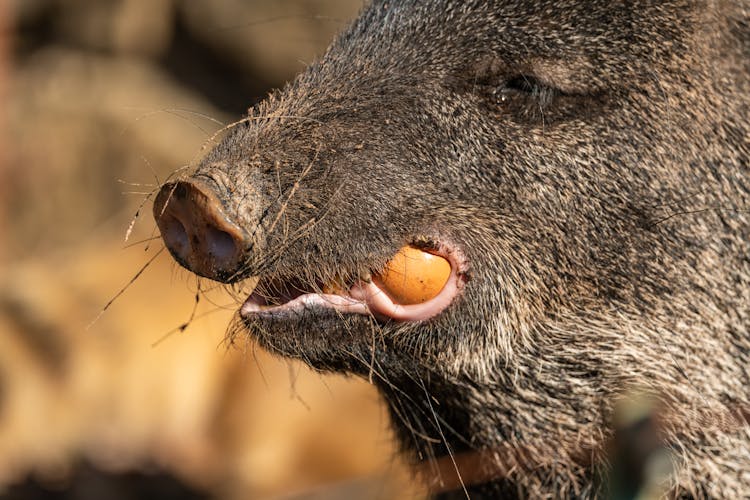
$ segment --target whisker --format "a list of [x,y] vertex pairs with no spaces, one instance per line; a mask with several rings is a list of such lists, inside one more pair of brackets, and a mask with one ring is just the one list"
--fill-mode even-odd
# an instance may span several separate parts
[[196,317],[196,313],[200,300],[200,292],[196,292],[193,307],[190,316],[187,321],[176,327],[168,332],[151,344],[151,347],[154,348],[176,333],[181,333],[185,331],[192,323]]
[[147,238],[136,241],[123,246],[122,249],[128,249],[142,244],[161,239],[161,236],[152,236]]
[[[203,118],[224,127],[224,123],[204,113],[183,108],[162,108],[160,109],[152,110],[144,113],[134,119],[134,123],[137,123],[153,116],[160,114],[166,114],[175,116],[189,123],[205,135],[208,136],[209,132],[199,125],[193,120],[180,113],[183,113]],[[121,131],[120,135],[126,134],[130,129],[132,125],[128,125]]]
[[105,305],[94,319],[86,326],[85,330],[88,331],[102,316],[117,299],[136,281],[157,257],[164,251],[165,247],[162,247],[144,264],[128,282],[125,286],[116,293]]
[[423,380],[420,379],[420,385],[424,391],[427,403],[433,415],[436,427],[447,450],[455,471],[459,480],[460,484],[467,499],[470,500],[470,496],[467,489],[460,472],[453,452],[450,445],[445,437],[437,414],[435,411],[431,401],[431,397],[425,385]]
[[307,15],[297,14],[293,15],[289,15],[275,16],[266,18],[259,20],[228,26],[217,27],[213,31],[218,32],[222,32],[243,29],[290,20],[311,20],[330,22],[343,25],[348,21],[344,19],[321,15]]

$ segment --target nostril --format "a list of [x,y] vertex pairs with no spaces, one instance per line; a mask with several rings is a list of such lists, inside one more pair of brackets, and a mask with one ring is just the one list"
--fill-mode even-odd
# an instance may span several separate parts
[[215,227],[210,226],[207,228],[206,241],[207,249],[208,253],[214,257],[215,262],[220,263],[226,263],[233,262],[237,252],[237,246],[234,238],[230,234]]
[[188,193],[186,185],[182,183],[178,183],[173,187],[172,196],[177,199],[181,200],[187,198]]
[[190,252],[190,246],[188,234],[184,226],[180,220],[173,216],[169,216],[165,214],[162,218],[162,236],[169,249],[182,260],[187,260]]
[[246,244],[246,236],[243,230],[229,217],[224,213],[221,202],[216,193],[203,183],[196,181],[179,181],[165,184],[161,189],[154,202],[154,215],[165,243],[171,254],[185,267],[199,275],[222,281],[232,280],[236,276]]

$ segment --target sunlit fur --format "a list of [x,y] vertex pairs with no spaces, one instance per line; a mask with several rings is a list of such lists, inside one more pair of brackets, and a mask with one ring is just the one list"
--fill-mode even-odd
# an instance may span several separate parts
[[273,352],[303,360],[315,368],[369,376],[383,391],[404,449],[419,461],[487,449],[488,461],[503,462],[502,449],[524,450],[530,459],[487,484],[466,486],[472,497],[504,494],[547,498],[596,495],[616,401],[634,389],[656,395],[663,403],[663,431],[676,459],[670,494],[738,498],[750,491],[750,429],[737,415],[750,399],[750,34],[748,1],[380,0],[367,7],[324,56],[283,89],[253,109],[202,162],[195,174],[214,186],[229,213],[246,228],[252,242],[237,280],[253,277],[303,279],[311,287],[335,279],[350,283],[363,272],[379,270],[400,247],[424,236],[458,246],[469,260],[468,282],[460,298],[438,317],[418,324],[379,323],[368,317],[316,310],[284,322],[256,321],[232,328],[235,343],[248,335]]

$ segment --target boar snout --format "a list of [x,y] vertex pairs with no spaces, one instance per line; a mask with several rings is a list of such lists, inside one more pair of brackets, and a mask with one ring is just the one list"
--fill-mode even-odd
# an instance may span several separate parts
[[240,271],[248,239],[245,233],[225,211],[216,194],[210,187],[198,180],[193,179],[166,183],[161,187],[154,204],[154,215],[166,247],[178,262],[189,270],[199,275],[219,281],[227,282],[235,280]]

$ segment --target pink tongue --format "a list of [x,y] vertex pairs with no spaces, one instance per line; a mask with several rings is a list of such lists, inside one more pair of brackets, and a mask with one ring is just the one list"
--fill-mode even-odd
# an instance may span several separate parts
[[409,305],[402,305],[394,303],[390,297],[373,282],[367,283],[360,282],[354,285],[349,291],[349,295],[353,298],[364,302],[372,314],[381,319],[388,318],[400,321],[419,321],[429,319],[444,310],[454,299],[458,291],[455,270],[452,270],[447,283],[437,296],[421,304]]

